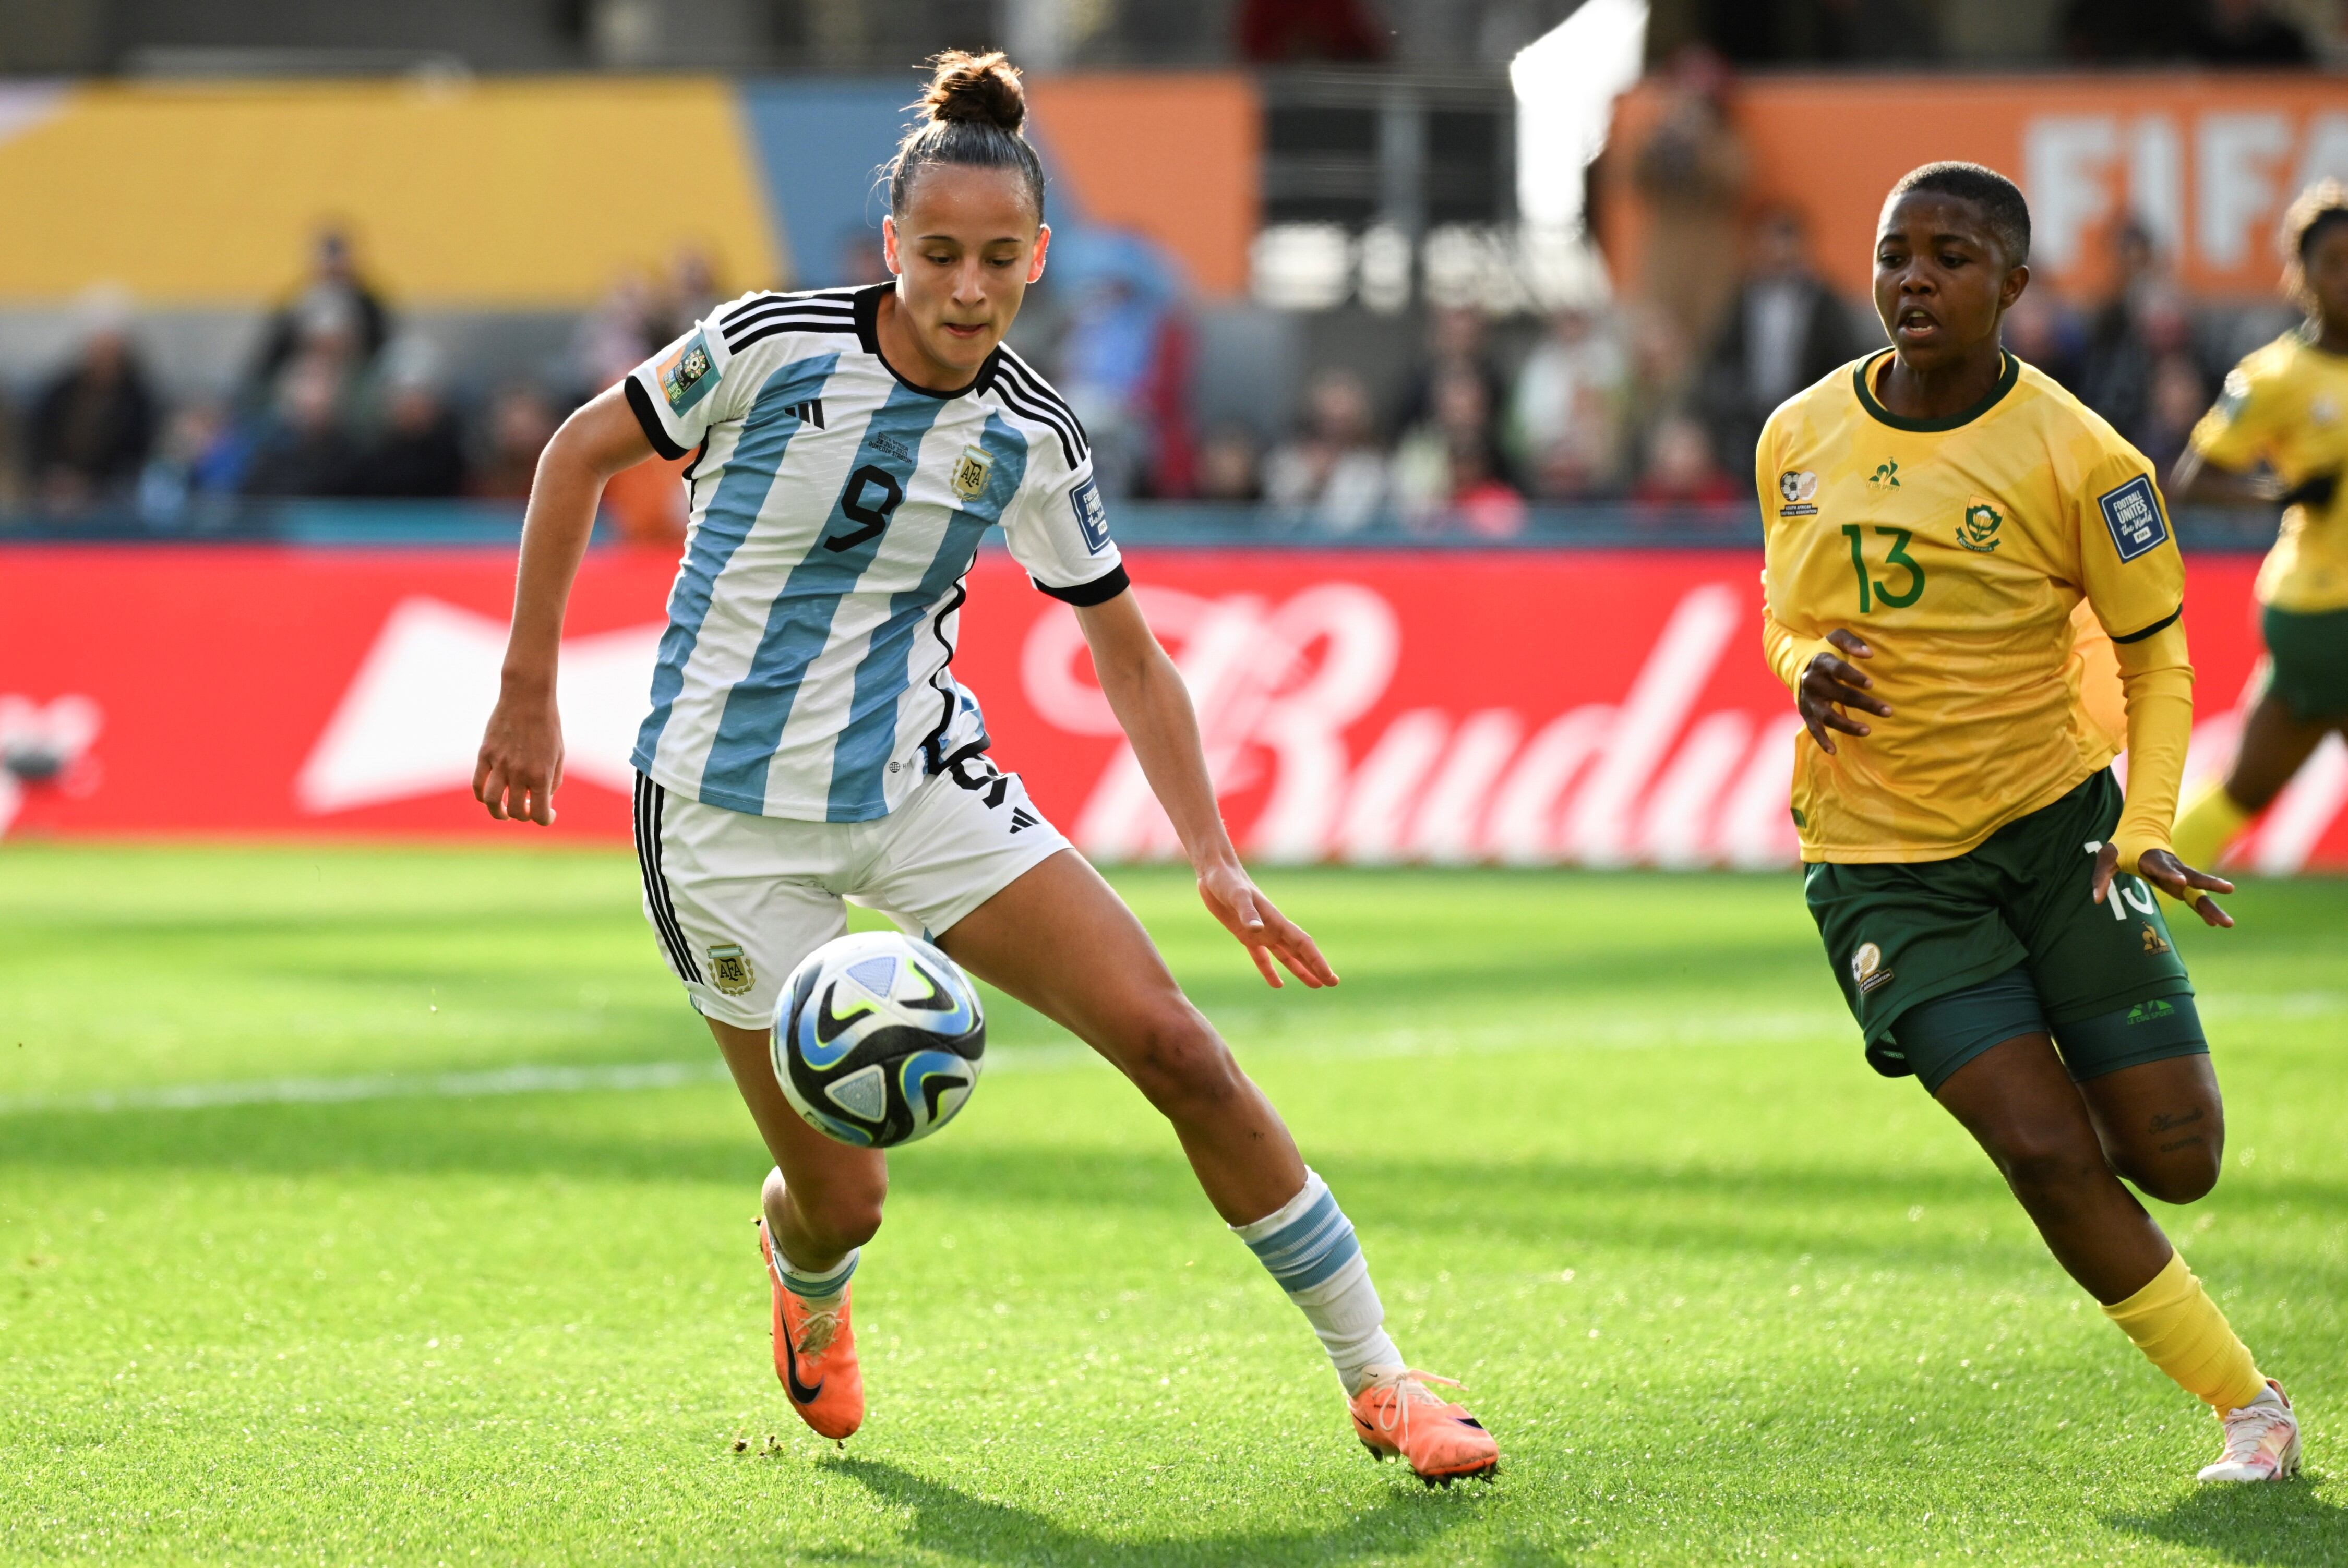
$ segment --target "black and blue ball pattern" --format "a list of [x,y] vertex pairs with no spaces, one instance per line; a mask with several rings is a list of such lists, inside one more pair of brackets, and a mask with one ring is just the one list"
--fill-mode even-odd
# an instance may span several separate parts
[[772,1059],[778,1083],[794,1108],[812,1127],[839,1142],[859,1147],[890,1147],[926,1137],[953,1118],[975,1087],[984,1054],[984,1020],[974,986],[952,960],[930,943],[892,931],[852,934],[827,944],[803,960],[785,986],[772,1036]]

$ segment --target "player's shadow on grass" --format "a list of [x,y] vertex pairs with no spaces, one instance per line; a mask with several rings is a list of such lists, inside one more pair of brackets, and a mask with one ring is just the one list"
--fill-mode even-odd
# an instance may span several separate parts
[[2200,1487],[2158,1515],[2111,1514],[2105,1521],[2111,1528],[2172,1544],[2199,1549],[2229,1562],[2249,1564],[2307,1564],[2348,1563],[2348,1510],[2317,1493],[2318,1477],[2309,1475],[2295,1482]]
[[1411,1556],[1472,1518],[1484,1482],[1444,1491],[1423,1492],[1416,1484],[1395,1491],[1375,1506],[1330,1528],[1273,1528],[1151,1539],[1101,1536],[1076,1530],[1032,1511],[978,1498],[888,1461],[836,1457],[820,1461],[826,1470],[855,1479],[884,1510],[911,1510],[908,1543],[940,1556],[990,1564],[1080,1564],[1114,1562],[1121,1568],[1157,1568],[1226,1563],[1341,1563],[1369,1557],[1395,1559]]

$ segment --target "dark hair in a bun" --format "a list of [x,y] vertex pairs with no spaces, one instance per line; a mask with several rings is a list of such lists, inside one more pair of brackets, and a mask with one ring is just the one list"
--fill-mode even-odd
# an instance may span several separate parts
[[915,175],[932,165],[1012,169],[1021,172],[1040,220],[1044,209],[1045,181],[1038,156],[1022,133],[1026,109],[1020,75],[1000,50],[980,55],[949,49],[928,61],[933,76],[920,98],[911,106],[920,117],[905,135],[887,169],[891,211],[903,212]]

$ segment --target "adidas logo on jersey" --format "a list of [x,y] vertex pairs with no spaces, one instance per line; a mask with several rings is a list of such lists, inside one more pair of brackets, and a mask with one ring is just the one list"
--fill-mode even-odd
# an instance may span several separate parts
[[817,398],[786,407],[785,413],[797,417],[804,424],[819,430],[828,429],[822,399]]
[[1010,833],[1015,835],[1026,828],[1039,825],[1040,819],[1021,806],[1014,806],[1012,813]]

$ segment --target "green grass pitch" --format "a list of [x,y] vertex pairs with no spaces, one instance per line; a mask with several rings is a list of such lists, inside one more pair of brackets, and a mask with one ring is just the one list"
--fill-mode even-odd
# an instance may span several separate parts
[[[400,850],[41,847],[0,849],[0,1562],[971,1563],[2348,1563],[2348,1513],[2333,1446],[2348,1402],[2348,885],[2254,885],[2239,897],[2240,931],[2184,933],[2230,1097],[2228,1173],[2211,1200],[2162,1218],[2308,1419],[2308,1479],[2271,1489],[2197,1490],[2216,1431],[2057,1272],[1982,1159],[1917,1088],[1864,1067],[1790,877],[1310,872],[1266,878],[1347,977],[1337,993],[1267,992],[1172,872],[1117,879],[1355,1217],[1403,1347],[1423,1367],[1461,1378],[1506,1453],[1498,1481],[1431,1493],[1360,1451],[1310,1333],[1199,1194],[1168,1133],[1122,1081],[998,998],[993,1071],[954,1127],[895,1158],[889,1225],[866,1256],[856,1299],[871,1411],[843,1452],[798,1425],[773,1378],[751,1217],[766,1160],[639,917],[630,856]],[[610,1089],[611,1068],[675,1062],[673,1082]]]

